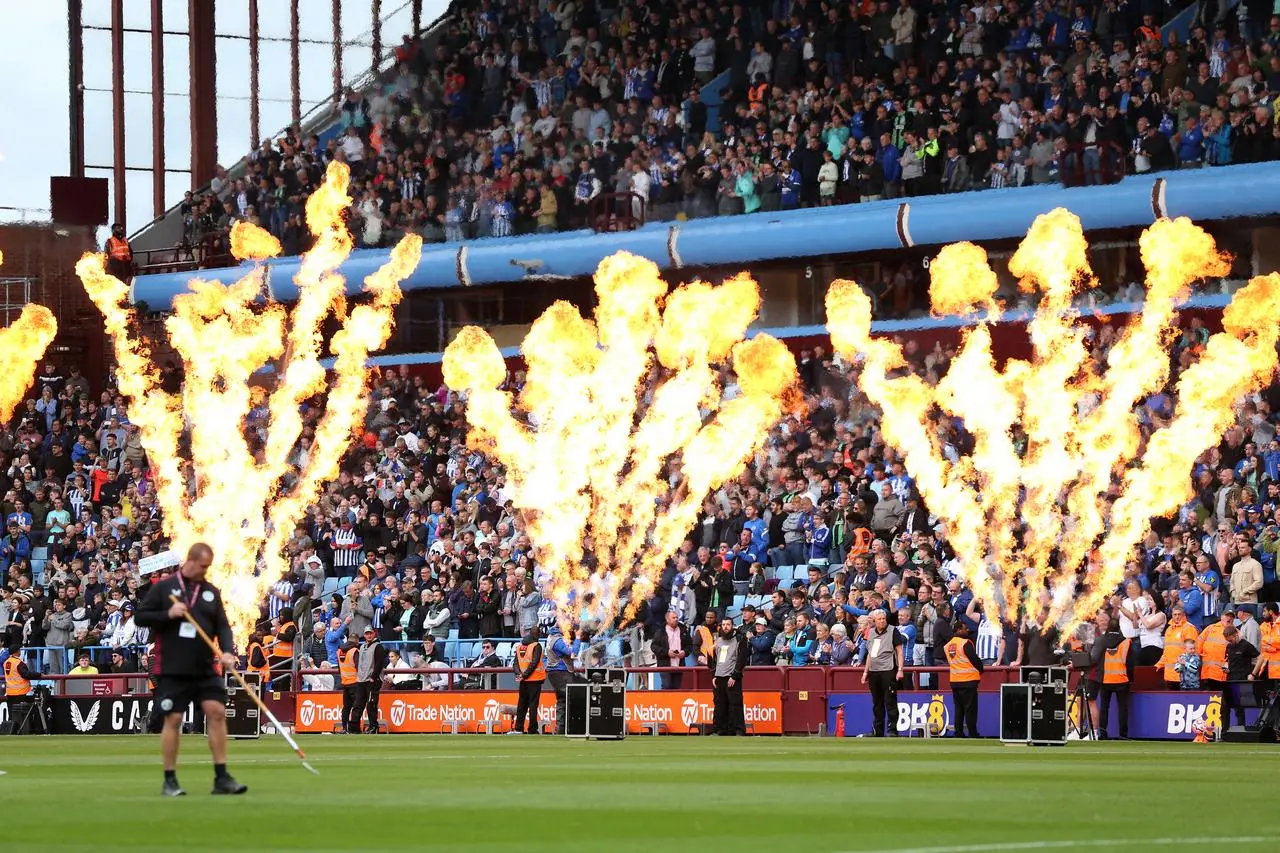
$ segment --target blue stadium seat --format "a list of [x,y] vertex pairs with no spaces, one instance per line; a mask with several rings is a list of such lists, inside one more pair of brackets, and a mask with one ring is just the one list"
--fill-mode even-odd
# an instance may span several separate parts
[[794,580],[795,574],[795,567],[788,565],[776,567],[774,577],[778,580],[780,585],[787,585]]
[[354,581],[354,577],[349,576],[340,578],[338,582],[336,591],[341,594],[345,594],[345,591],[349,585]]
[[37,561],[43,562],[47,560],[48,550],[46,546],[37,546],[32,549],[31,558],[33,564]]
[[512,658],[513,650],[513,644],[509,642],[498,643],[495,649],[496,655],[505,663],[510,663]]
[[745,604],[753,606],[759,610],[765,602],[771,598],[765,595],[751,595],[746,598]]
[[735,595],[731,606],[741,613],[742,607],[746,604],[747,598],[745,595]]
[[335,577],[326,577],[321,592],[322,598],[326,598],[326,599],[338,590],[339,579]]
[[725,613],[725,617],[737,622],[742,614],[742,607],[737,605],[732,605],[726,608]]

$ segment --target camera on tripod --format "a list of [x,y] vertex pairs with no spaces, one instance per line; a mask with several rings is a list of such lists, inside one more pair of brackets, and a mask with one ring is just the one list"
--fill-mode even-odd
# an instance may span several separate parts
[[40,685],[35,687],[30,696],[8,698],[8,720],[4,725],[8,728],[0,730],[11,735],[52,734],[50,722],[51,718],[50,701],[53,693],[48,686]]

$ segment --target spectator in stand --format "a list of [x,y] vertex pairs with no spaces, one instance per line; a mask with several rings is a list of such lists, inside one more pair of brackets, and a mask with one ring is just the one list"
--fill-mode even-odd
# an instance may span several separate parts
[[[365,92],[348,90],[335,112],[340,136],[324,141],[291,128],[252,151],[237,178],[222,169],[207,190],[182,204],[189,240],[251,215],[300,252],[309,238],[295,229],[307,197],[332,159],[352,166],[355,230],[360,245],[386,245],[410,230],[433,242],[562,230],[587,225],[590,201],[606,187],[637,194],[632,213],[665,219],[867,201],[879,198],[1049,183],[1099,184],[1130,173],[1280,159],[1271,105],[1279,78],[1271,38],[1254,48],[1266,22],[1263,5],[1243,3],[1241,17],[1210,32],[1197,25],[1185,42],[1161,43],[1162,6],[1131,31],[1122,11],[1075,6],[1069,18],[1054,9],[952,8],[938,2],[797,8],[786,21],[756,10],[741,17],[682,1],[634,22],[624,11],[564,2],[539,19],[514,0],[484,4],[463,4],[431,56],[411,37],[397,49],[397,65]],[[719,73],[719,123],[711,122],[702,91]],[[717,205],[705,204],[715,177],[728,174]],[[857,167],[875,162],[884,177]]]

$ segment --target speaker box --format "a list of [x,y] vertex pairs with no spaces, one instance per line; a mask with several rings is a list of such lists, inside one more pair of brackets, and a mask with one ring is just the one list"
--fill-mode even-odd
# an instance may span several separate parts
[[53,175],[50,179],[50,203],[52,219],[55,223],[68,225],[95,227],[108,224],[108,180],[104,178],[78,178]]
[[573,738],[586,738],[588,731],[588,719],[590,699],[589,694],[590,685],[583,683],[569,683],[565,689],[565,736]]
[[1021,684],[1002,684],[1001,688],[1000,701],[1000,741],[1027,743],[1031,740],[1031,689],[1029,685]]

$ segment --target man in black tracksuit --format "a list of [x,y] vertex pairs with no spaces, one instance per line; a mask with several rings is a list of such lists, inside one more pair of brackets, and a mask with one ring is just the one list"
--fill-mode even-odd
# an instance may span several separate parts
[[354,719],[358,723],[361,706],[366,707],[367,721],[366,733],[378,734],[378,724],[379,702],[382,674],[388,662],[388,653],[378,640],[378,629],[370,626],[364,630],[364,641],[357,653],[357,684]]
[[736,630],[731,619],[726,618],[720,621],[712,652],[707,662],[713,676],[714,698],[713,734],[725,736],[747,735],[745,722],[742,677],[750,652],[746,636]]
[[211,547],[200,542],[190,548],[186,560],[171,577],[153,584],[135,614],[135,624],[151,629],[154,646],[152,673],[157,679],[154,699],[164,717],[162,744],[165,780],[161,793],[165,796],[185,796],[176,778],[176,765],[184,714],[189,704],[198,702],[206,720],[208,741],[215,768],[214,794],[242,794],[248,789],[226,773],[226,689],[214,668],[214,654],[185,616],[189,614],[209,636],[216,640],[220,651],[218,660],[225,669],[237,667],[233,637],[219,590],[204,579],[213,558]]

